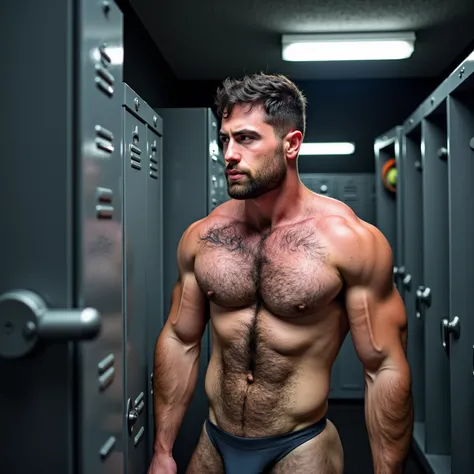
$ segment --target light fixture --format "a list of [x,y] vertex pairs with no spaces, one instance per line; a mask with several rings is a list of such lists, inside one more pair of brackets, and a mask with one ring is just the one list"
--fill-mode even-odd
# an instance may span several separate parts
[[282,58],[286,61],[338,61],[361,60],[384,60],[404,59],[409,57],[413,54],[416,35],[412,32],[405,33],[388,33],[334,34],[294,35],[282,35]]
[[346,142],[321,142],[317,143],[302,143],[299,155],[349,155],[354,153],[355,149],[354,143]]

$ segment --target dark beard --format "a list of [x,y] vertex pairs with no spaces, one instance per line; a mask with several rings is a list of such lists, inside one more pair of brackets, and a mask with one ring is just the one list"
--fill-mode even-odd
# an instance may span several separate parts
[[280,145],[275,156],[268,160],[269,165],[260,170],[256,176],[249,176],[247,173],[242,183],[234,183],[228,179],[228,193],[231,198],[239,200],[254,199],[259,197],[279,187],[283,182],[286,176],[287,170],[283,150],[283,145]]

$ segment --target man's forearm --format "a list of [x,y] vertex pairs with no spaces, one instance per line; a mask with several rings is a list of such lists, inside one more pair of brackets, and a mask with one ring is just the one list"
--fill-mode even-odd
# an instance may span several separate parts
[[166,453],[171,454],[176,437],[196,385],[199,366],[200,344],[191,345],[182,343],[174,334],[162,334],[158,340],[156,347],[155,354],[153,384],[154,392],[153,396],[155,428],[155,436],[154,449],[155,453]]
[[403,363],[401,367],[386,368],[380,371],[373,377],[367,375],[366,400],[365,409],[367,426],[374,464],[374,474],[402,474],[405,461],[411,445],[413,429],[413,407],[411,391],[411,382],[409,368]]

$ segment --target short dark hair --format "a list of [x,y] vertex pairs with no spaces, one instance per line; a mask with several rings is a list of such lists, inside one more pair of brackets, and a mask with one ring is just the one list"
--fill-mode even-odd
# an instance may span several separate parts
[[283,75],[272,75],[259,73],[246,76],[240,79],[227,78],[223,81],[222,86],[218,88],[215,101],[218,116],[226,118],[231,115],[234,106],[238,104],[263,105],[266,123],[272,125],[281,138],[292,129],[300,130],[304,137],[306,126],[306,99],[304,95],[293,82]]

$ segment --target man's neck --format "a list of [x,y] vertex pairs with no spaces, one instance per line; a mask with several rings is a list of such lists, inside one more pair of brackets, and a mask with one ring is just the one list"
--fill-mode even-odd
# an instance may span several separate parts
[[245,209],[246,219],[257,228],[262,229],[274,228],[280,224],[290,221],[301,215],[304,204],[306,194],[306,190],[296,175],[296,179],[288,179],[278,188],[256,199],[245,200]]

